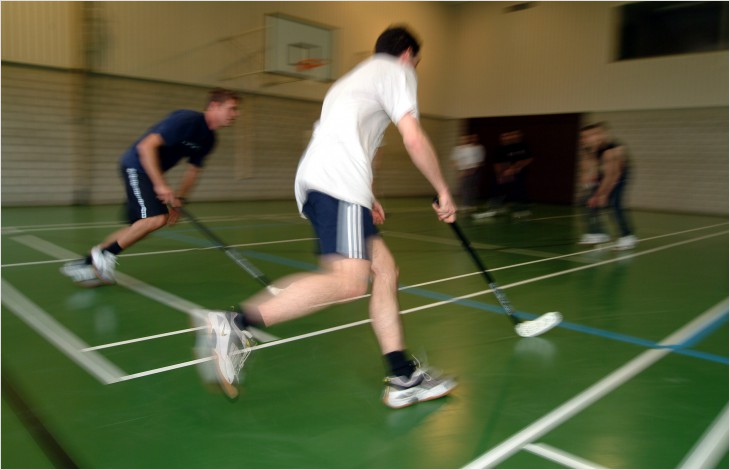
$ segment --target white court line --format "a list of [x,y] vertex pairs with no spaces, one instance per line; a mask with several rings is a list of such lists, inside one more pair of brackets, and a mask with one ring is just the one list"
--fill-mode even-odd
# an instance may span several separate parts
[[524,221],[528,222],[536,221],[551,220],[556,219],[571,218],[575,218],[582,217],[586,214],[582,214],[578,213],[579,214],[574,214],[558,216],[554,216],[537,218],[529,218]]
[[[117,284],[130,290],[189,315],[200,320],[205,320],[206,315],[201,312],[206,310],[204,307],[194,303],[120,272],[116,273]],[[80,256],[72,252],[33,235],[22,235],[13,237],[13,240],[54,257],[61,258],[69,258],[76,259]],[[279,338],[268,333],[258,330],[253,331],[252,331],[259,340],[264,341],[271,341]]]
[[107,384],[116,382],[119,377],[127,375],[122,370],[97,353],[86,354],[80,351],[88,346],[43,310],[23,295],[14,287],[2,278],[2,302],[20,319],[76,363],[102,383]]
[[695,445],[688,454],[678,468],[687,469],[692,469],[715,468],[728,450],[728,440],[729,434],[728,429],[729,423],[727,404],[722,411]]
[[[370,323],[370,319],[360,321],[334,327],[309,333],[256,345],[247,350],[253,351],[267,348],[296,341],[307,338],[321,335],[332,332]],[[163,367],[125,376],[118,379],[118,381],[126,381],[140,378],[174,370],[202,363],[213,360],[212,355],[194,360]]]
[[602,469],[607,468],[597,464],[544,443],[539,443],[535,444],[529,444],[524,447],[524,449],[534,454],[542,457],[570,468],[579,469]]
[[[612,392],[667,355],[672,352],[667,349],[652,349],[644,352],[576,396],[466,465],[463,468],[475,469],[492,468],[518,452],[526,445],[533,442],[576,415],[589,406]],[[727,315],[728,299],[726,298],[660,342],[659,345],[669,345],[681,343],[689,338],[722,315]]]
[[[209,246],[207,247],[199,247],[165,250],[151,252],[131,253],[124,253],[117,256],[121,258],[167,254],[173,254],[189,252],[221,249],[216,246]],[[254,242],[231,245],[227,246],[234,248],[294,243],[316,240],[314,237],[309,237],[305,238],[269,241],[265,242]],[[77,259],[81,256],[77,254],[69,251],[67,252],[73,254],[73,258],[64,258],[59,256],[52,260],[6,264],[2,265],[3,268],[27,266],[50,264],[56,264]]]
[[[630,258],[691,242],[700,240],[716,235],[710,235],[691,240],[685,241],[635,254],[627,255],[622,257],[595,263],[593,265],[583,266],[517,282],[501,286],[502,290],[573,272]],[[405,314],[449,304],[457,301],[488,294],[492,292],[492,288],[452,298],[401,311],[400,314]],[[410,288],[441,282],[467,276],[473,275],[474,273],[436,280],[414,285],[401,287],[398,289],[406,291]],[[333,302],[321,305],[324,306],[345,303],[370,297],[371,294],[365,294],[360,296],[341,301]],[[261,330],[253,329],[256,337],[267,342],[275,340],[279,338],[273,337],[268,339],[264,339],[267,333]],[[349,323],[341,326],[346,328],[357,326],[364,323],[359,322]],[[302,339],[313,335],[308,335],[292,337],[296,339]],[[171,334],[178,334],[186,332],[186,330],[181,330],[174,332]],[[127,340],[127,342],[133,342],[142,341],[145,339]],[[192,307],[193,315],[197,314],[193,311],[203,307]],[[335,330],[322,330],[324,334]],[[172,295],[163,292],[163,295]],[[141,294],[148,295],[140,291]],[[149,337],[151,340],[155,337]],[[103,345],[99,347],[107,347]],[[339,327],[336,329],[343,329]],[[150,286],[147,287],[154,289]]]
[[[524,262],[493,268],[489,268],[490,272],[515,268],[544,262],[551,261],[594,252],[605,251],[605,248],[594,248],[592,249],[584,250],[563,255],[560,255],[549,258]],[[399,290],[406,290],[410,288],[415,288],[445,282],[482,274],[481,271],[468,273],[424,282],[407,286],[400,287]],[[701,230],[727,225],[726,223],[694,229],[647,238],[643,239],[643,241],[651,240]],[[368,294],[360,297],[366,297],[370,294]],[[485,292],[492,292],[490,290]]]
[[[129,288],[135,289],[139,293],[154,299],[196,317],[201,318],[197,311],[204,308],[151,286],[131,277],[118,273],[118,281]],[[680,245],[723,234],[728,232],[722,232],[679,242],[661,247],[608,260],[555,273],[502,286],[503,290],[544,279],[623,260],[659,251]],[[78,257],[74,253],[64,249],[32,235],[12,237],[13,239],[52,256],[57,257]],[[402,311],[399,313],[404,314],[449,304],[457,301],[492,293],[491,289],[481,291],[453,298]],[[475,272],[398,288],[402,290],[452,280],[481,273]],[[262,341],[269,342],[279,339],[261,330],[255,330],[255,336]],[[545,260],[537,260],[510,266],[515,267],[540,262]],[[361,321],[342,326],[347,328],[361,325]],[[369,297],[370,293],[349,300],[355,300]],[[128,343],[142,341],[142,339],[130,339]],[[300,340],[311,335],[300,337],[293,337]],[[505,269],[510,267],[503,267],[491,270]],[[179,335],[186,330],[179,330]],[[690,232],[701,229],[691,229]]]
[[[110,228],[127,226],[128,223],[121,221],[105,221],[101,222],[96,222],[65,224],[30,225],[20,226],[12,226],[2,227],[1,231],[3,235],[9,235],[23,232],[26,233],[44,231],[84,229]],[[298,215],[286,214],[262,214],[258,215],[238,216],[211,216],[199,218],[203,222],[220,222],[249,221],[254,219],[263,220],[289,218],[293,218],[302,219]],[[191,223],[187,219],[177,221],[177,225]]]
[[[553,256],[548,258],[494,268],[490,268],[490,272],[508,269],[538,263],[551,261],[595,252],[606,251],[606,248],[599,247],[561,255]],[[170,254],[204,250],[218,249],[214,246],[208,247],[199,247],[147,252],[128,254],[121,254],[120,257],[151,256],[162,254]],[[5,264],[1,265],[2,268],[18,267],[59,263],[78,259],[79,255],[74,253],[72,258],[65,258],[57,257],[57,259],[51,260]],[[638,241],[642,242],[659,239],[728,225],[728,223],[722,223],[644,238]],[[293,243],[316,240],[315,237],[304,238],[239,244],[229,246],[236,248],[263,245]],[[435,237],[428,237],[430,241],[456,246],[461,246],[458,241]],[[482,274],[478,271],[443,279],[452,280]],[[442,282],[441,280],[436,280],[414,285],[408,287],[417,287]],[[480,247],[479,243],[471,246]],[[484,247],[493,245],[482,245]]]
[[[583,250],[562,255],[552,256],[552,253],[544,252],[551,257],[502,267],[490,268],[490,272],[500,270],[560,259],[568,258],[585,254],[606,251],[606,248],[600,247]],[[720,223],[686,230],[639,239],[639,242],[643,242],[695,232],[728,225],[728,223]],[[419,236],[410,238],[418,240],[427,241],[452,246],[461,246],[460,242],[446,238],[429,236]],[[505,252],[535,256],[538,256],[538,252],[532,251],[528,254],[526,250],[517,248],[502,250]],[[471,246],[478,249],[495,249],[506,248],[496,245],[472,243]],[[449,280],[475,275],[482,274],[479,271],[449,278]],[[411,286],[412,287],[427,285],[432,282]],[[399,232],[390,232],[384,231],[383,234],[391,234]],[[584,260],[579,261],[584,263]],[[404,236],[403,238],[409,238]]]
[[[663,248],[659,248],[598,263],[593,266],[583,266],[531,279],[520,281],[500,287],[503,290],[541,280],[547,278],[554,277],[597,266],[607,264],[642,255],[652,253],[680,245],[727,233],[723,232],[718,234],[709,235],[669,245]],[[313,337],[370,323],[370,319],[358,321],[308,333],[278,340],[255,346],[251,350],[261,349]],[[400,311],[403,315],[444,305],[490,293],[491,289],[464,295]],[[119,379],[122,380],[131,380],[196,364],[213,359],[209,357],[193,361],[185,362],[135,374]]]
[[[424,235],[400,232],[396,231],[384,230],[381,234],[388,236],[392,236],[398,238],[437,243],[452,246],[461,246],[461,243],[457,240],[448,238]],[[499,249],[504,247],[500,245],[487,244],[475,242],[471,244],[474,248],[481,249]]]
[[[519,254],[517,255],[551,259],[556,255],[554,253],[535,250],[531,250],[519,248],[510,248],[506,246],[473,242],[469,243],[474,249],[499,250],[504,253]],[[387,237],[389,236],[398,238],[437,243],[450,246],[461,246],[461,242],[451,239],[441,237],[427,236],[400,232],[392,231],[383,231],[382,234]],[[589,263],[593,261],[578,258],[569,261],[584,263]],[[575,252],[569,256],[576,256]]]
[[197,327],[180,330],[154,335],[111,343],[91,347],[87,347],[81,350],[82,352],[86,352],[104,349],[126,345],[138,342],[146,341],[181,334],[189,333],[208,328],[205,326],[201,326]]

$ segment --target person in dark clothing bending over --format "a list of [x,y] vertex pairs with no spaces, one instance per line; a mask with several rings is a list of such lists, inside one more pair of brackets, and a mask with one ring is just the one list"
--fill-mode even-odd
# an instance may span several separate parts
[[581,142],[582,148],[581,169],[582,173],[581,180],[583,188],[587,190],[587,195],[585,199],[588,233],[584,234],[579,243],[584,244],[598,244],[608,242],[611,237],[601,228],[600,213],[602,208],[610,206],[620,235],[614,246],[614,250],[625,250],[634,248],[638,240],[633,234],[632,228],[623,208],[623,198],[625,189],[629,179],[630,169],[628,154],[623,144],[609,137],[604,124],[598,123],[586,126],[581,129]]
[[[210,91],[205,111],[177,110],[149,129],[120,158],[120,170],[126,188],[129,225],[111,234],[99,245],[92,248],[87,258],[66,263],[60,271],[78,284],[88,287],[115,283],[116,256],[121,252],[158,229],[176,223],[180,213],[175,208],[180,207],[198,179],[205,159],[215,146],[215,130],[232,125],[239,113],[238,106],[241,97],[235,92],[219,88]],[[175,191],[169,186],[163,174],[187,157],[188,166],[183,176],[179,189]]]

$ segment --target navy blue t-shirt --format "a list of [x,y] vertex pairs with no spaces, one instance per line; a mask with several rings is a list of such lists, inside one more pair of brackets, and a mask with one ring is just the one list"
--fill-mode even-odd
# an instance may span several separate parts
[[182,159],[188,156],[188,163],[202,168],[204,158],[213,148],[215,144],[215,133],[208,127],[203,113],[190,110],[178,110],[173,112],[164,119],[147,130],[122,156],[120,160],[121,165],[126,168],[134,168],[139,171],[144,172],[137,149],[139,142],[149,135],[155,133],[161,135],[164,143],[159,149],[160,164],[162,173],[175,166]]

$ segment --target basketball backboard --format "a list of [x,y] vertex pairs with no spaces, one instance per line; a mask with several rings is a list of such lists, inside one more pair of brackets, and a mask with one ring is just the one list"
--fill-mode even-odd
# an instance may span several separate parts
[[267,14],[265,18],[265,55],[264,66],[265,72],[321,81],[328,81],[333,80],[333,38],[334,28],[281,14]]

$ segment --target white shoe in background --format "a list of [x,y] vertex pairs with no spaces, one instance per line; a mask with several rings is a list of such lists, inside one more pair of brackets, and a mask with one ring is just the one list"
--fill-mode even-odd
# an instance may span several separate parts
[[620,237],[612,248],[616,251],[620,251],[632,249],[635,247],[639,240],[633,235],[627,235],[629,236]]

